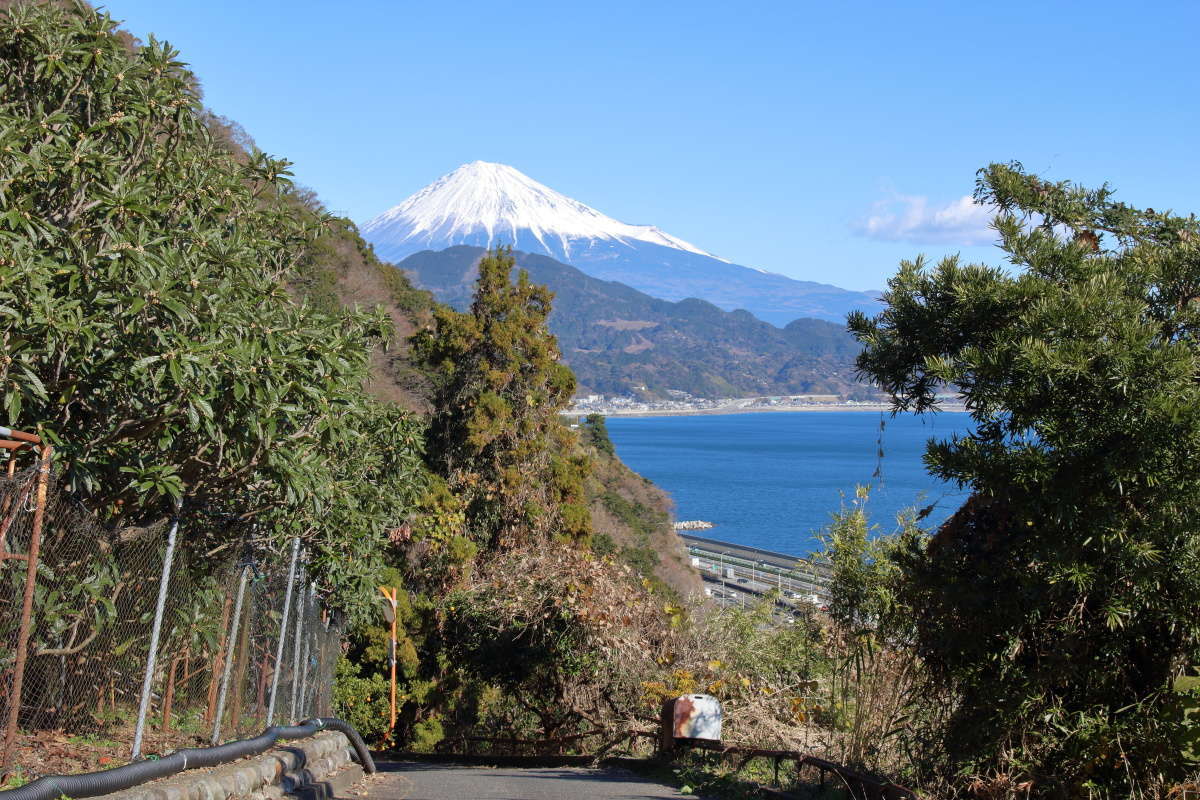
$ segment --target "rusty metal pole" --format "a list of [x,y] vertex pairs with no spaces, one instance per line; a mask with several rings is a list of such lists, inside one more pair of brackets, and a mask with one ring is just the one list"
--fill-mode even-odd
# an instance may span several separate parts
[[14,667],[12,688],[9,694],[9,710],[5,731],[3,752],[0,756],[0,766],[7,768],[15,745],[21,702],[24,674],[28,653],[33,601],[38,566],[40,555],[41,537],[46,505],[52,453],[52,446],[41,444],[35,506],[29,551],[27,555],[27,566]]

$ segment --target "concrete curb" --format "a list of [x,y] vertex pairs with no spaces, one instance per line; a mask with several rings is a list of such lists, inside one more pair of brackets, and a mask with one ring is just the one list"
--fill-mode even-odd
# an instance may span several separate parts
[[343,733],[327,731],[311,737],[278,746],[260,755],[205,770],[189,770],[174,776],[103,796],[97,800],[282,800],[285,796],[314,800],[325,800],[346,789],[362,777],[362,767],[352,762],[350,743]]
[[336,773],[322,781],[314,781],[301,786],[288,795],[296,800],[331,800],[339,796],[343,796],[365,776],[361,766],[356,763],[350,763]]

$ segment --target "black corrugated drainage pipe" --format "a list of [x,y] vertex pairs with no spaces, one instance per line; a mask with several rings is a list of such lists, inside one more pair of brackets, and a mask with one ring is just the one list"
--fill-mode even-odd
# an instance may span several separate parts
[[104,771],[71,775],[43,776],[21,787],[0,792],[0,800],[56,800],[60,797],[79,798],[94,797],[128,789],[146,782],[170,776],[187,769],[206,768],[262,753],[271,748],[277,741],[307,738],[323,730],[341,731],[350,741],[358,761],[366,773],[376,772],[374,762],[361,737],[349,724],[339,719],[326,717],[310,719],[297,726],[271,726],[257,737],[235,741],[212,747],[183,749],[158,759],[141,761]]

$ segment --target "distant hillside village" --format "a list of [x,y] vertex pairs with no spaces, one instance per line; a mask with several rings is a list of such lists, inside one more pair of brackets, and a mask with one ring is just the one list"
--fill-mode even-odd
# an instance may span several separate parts
[[[890,404],[882,400],[849,399],[842,395],[831,394],[780,395],[739,398],[701,398],[680,390],[667,390],[668,399],[645,399],[630,395],[612,396],[601,394],[590,394],[575,398],[571,406],[563,413],[569,415],[600,414],[610,416],[654,414],[705,414],[767,412],[775,411],[866,410],[890,410]],[[936,395],[943,410],[965,411],[960,395],[951,393]]]
[[835,394],[785,395],[744,398],[701,398],[679,390],[668,390],[668,399],[642,399],[632,396],[611,396],[600,394],[591,394],[577,398],[566,413],[573,414],[597,413],[614,416],[625,414],[664,413],[723,413],[825,409],[836,408],[886,408],[884,403],[846,400]]

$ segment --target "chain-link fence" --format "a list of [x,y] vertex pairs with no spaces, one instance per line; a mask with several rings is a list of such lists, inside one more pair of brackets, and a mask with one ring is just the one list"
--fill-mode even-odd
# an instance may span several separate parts
[[340,652],[341,626],[320,603],[297,542],[279,553],[245,535],[243,546],[208,552],[188,541],[187,521],[167,520],[150,526],[111,530],[57,486],[52,471],[39,474],[40,462],[14,470],[16,453],[11,450],[0,476],[0,723],[5,725],[0,773],[20,778],[112,767],[139,755],[219,742],[259,733],[267,726],[329,714],[335,662]]

